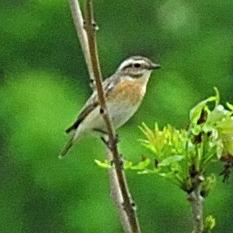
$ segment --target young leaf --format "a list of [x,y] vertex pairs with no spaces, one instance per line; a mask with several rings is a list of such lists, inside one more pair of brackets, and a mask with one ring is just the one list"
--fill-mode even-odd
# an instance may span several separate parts
[[184,156],[180,155],[173,155],[175,156],[170,156],[161,161],[159,164],[160,167],[165,167],[170,166],[175,163],[177,163],[184,159]]
[[149,158],[144,159],[146,160],[141,161],[137,164],[131,167],[132,170],[143,170],[147,168],[150,164],[151,162]]
[[217,88],[214,88],[215,92],[215,96],[212,96],[202,101],[192,108],[190,112],[190,121],[195,125],[196,125],[201,116],[203,110],[209,112],[208,103],[215,102],[215,106],[218,105],[220,100],[219,93]]
[[226,104],[228,108],[232,113],[233,111],[233,105],[227,102]]
[[94,160],[97,165],[103,168],[111,168],[112,167],[109,163],[108,161],[104,161],[104,162],[98,160]]

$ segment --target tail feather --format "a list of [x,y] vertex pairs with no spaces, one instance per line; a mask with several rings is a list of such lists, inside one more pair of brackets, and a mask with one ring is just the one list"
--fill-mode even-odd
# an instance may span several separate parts
[[60,160],[61,159],[64,158],[64,155],[65,157],[70,150],[73,145],[73,136],[72,136],[65,145],[61,151],[59,155]]

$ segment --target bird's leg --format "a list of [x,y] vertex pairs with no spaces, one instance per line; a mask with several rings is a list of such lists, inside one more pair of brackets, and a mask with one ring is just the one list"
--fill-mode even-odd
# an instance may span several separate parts
[[105,145],[106,146],[109,148],[109,144],[108,140],[105,140],[107,139],[103,136],[100,137],[100,138]]
[[[105,138],[109,135],[108,134],[106,131],[97,129],[94,129],[94,131],[99,132],[103,135],[100,137],[101,139],[107,147],[111,150],[112,148],[112,146],[110,142]],[[117,133],[114,138],[113,144],[117,145],[115,144],[119,143],[119,136]]]
[[93,131],[100,133],[106,136],[108,135],[108,132],[104,130],[96,128],[94,128]]
[[109,134],[105,131],[101,129],[95,128],[92,130],[94,131],[101,134],[101,137],[100,138],[105,145],[109,148],[109,142],[106,138],[108,135]]
[[[107,146],[107,148],[111,150],[112,148],[112,146],[108,139],[105,138],[108,136],[108,132],[107,132],[104,130],[96,128],[94,128],[93,131],[97,132],[102,134],[100,138],[101,138],[102,142]],[[113,143],[115,144],[119,143],[119,136],[117,133],[114,138],[114,139]]]

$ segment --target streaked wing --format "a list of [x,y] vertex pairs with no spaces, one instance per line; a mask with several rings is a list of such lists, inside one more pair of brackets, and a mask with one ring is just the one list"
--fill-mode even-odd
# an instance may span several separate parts
[[68,128],[64,131],[67,133],[69,133],[73,130],[77,129],[79,125],[85,118],[88,114],[98,106],[98,102],[93,102],[93,103],[88,105],[82,110],[78,116],[78,117],[74,123]]
[[[70,127],[65,130],[66,133],[70,133],[72,130],[76,130],[82,121],[99,105],[98,100],[98,98],[96,90],[95,90],[84,106],[81,110],[76,120]],[[117,76],[113,75],[107,79],[103,82],[103,86],[105,93],[106,97],[113,88],[120,80],[121,79]]]

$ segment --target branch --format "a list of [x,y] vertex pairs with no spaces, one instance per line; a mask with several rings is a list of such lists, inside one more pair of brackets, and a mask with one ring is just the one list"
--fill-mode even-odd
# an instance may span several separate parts
[[78,36],[80,40],[87,65],[91,77],[94,77],[97,92],[100,105],[100,112],[105,122],[108,133],[108,139],[109,149],[108,158],[113,162],[115,166],[110,172],[110,179],[113,196],[114,196],[120,213],[123,226],[125,232],[130,233],[139,233],[141,232],[136,213],[135,206],[130,195],[127,183],[123,169],[123,162],[117,148],[117,140],[114,127],[113,126],[112,121],[109,115],[106,103],[104,91],[102,85],[102,76],[99,61],[97,49],[96,38],[95,34],[96,30],[96,26],[94,22],[93,9],[92,0],[86,0],[85,17],[85,25],[86,33],[83,29],[83,20],[81,12],[78,1],[74,0],[70,0],[71,9]]
[[70,6],[72,14],[73,20],[80,43],[87,66],[90,77],[91,84],[93,84],[94,80],[94,76],[93,69],[90,56],[89,49],[88,41],[87,36],[85,30],[83,30],[84,21],[82,15],[79,3],[78,4],[78,0],[70,0]]
[[204,199],[201,194],[202,186],[202,179],[201,175],[200,177],[196,176],[198,177],[193,178],[195,183],[193,183],[194,185],[193,191],[189,194],[189,198],[188,198],[191,203],[192,209],[193,226],[193,230],[192,233],[203,233],[204,228],[203,219],[203,205]]

